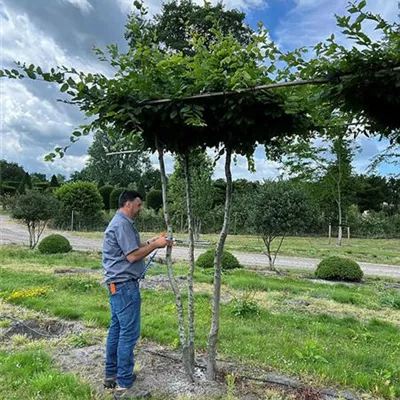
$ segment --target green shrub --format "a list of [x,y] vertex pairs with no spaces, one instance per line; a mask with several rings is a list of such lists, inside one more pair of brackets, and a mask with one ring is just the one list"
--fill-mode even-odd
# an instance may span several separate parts
[[[196,267],[203,268],[213,268],[214,264],[214,256],[216,249],[212,248],[207,251],[199,256],[196,262]],[[243,267],[239,263],[236,257],[231,253],[227,251],[223,251],[222,259],[221,262],[223,270],[239,268]]]
[[61,235],[57,234],[53,234],[44,238],[39,244],[38,248],[41,253],[47,254],[66,253],[72,250],[72,247],[68,239]]
[[[62,205],[54,222],[56,227],[62,229],[69,227],[80,230],[85,229],[90,229],[103,228],[104,224],[101,212],[103,208],[103,201],[96,185],[90,182],[79,182],[69,183],[65,184],[55,190],[53,195],[61,201]],[[71,222],[73,217],[73,227]]]
[[107,185],[99,188],[99,192],[101,196],[102,196],[104,209],[108,211],[109,210],[111,209],[110,198],[110,196],[115,187]]
[[161,211],[157,213],[152,209],[146,207],[142,207],[141,211],[135,222],[137,227],[138,227],[139,231],[144,232],[165,231],[166,229],[164,216]]
[[315,273],[316,276],[321,279],[333,280],[354,281],[361,281],[363,273],[358,263],[350,259],[336,256],[332,256],[324,259],[320,262]]
[[146,204],[148,208],[151,208],[157,212],[162,206],[163,205],[162,192],[161,190],[155,190],[155,189],[150,191],[147,195],[146,200]]
[[110,209],[113,210],[117,210],[119,207],[118,202],[120,194],[125,190],[128,190],[128,188],[125,188],[119,187],[113,189],[110,194]]

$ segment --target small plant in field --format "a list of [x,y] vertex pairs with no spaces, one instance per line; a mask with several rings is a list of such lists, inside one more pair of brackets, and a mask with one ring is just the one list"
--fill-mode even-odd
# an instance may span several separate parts
[[9,295],[4,297],[5,302],[6,301],[11,301],[23,299],[39,297],[43,296],[49,292],[50,288],[51,287],[45,286],[43,287],[36,287],[28,289],[19,290],[15,290]]
[[317,363],[324,363],[328,364],[329,363],[327,359],[321,355],[323,351],[320,345],[313,341],[311,341],[306,344],[306,348],[303,351],[297,350],[294,351],[295,355],[301,360],[308,362]]
[[91,291],[97,287],[99,287],[99,283],[97,281],[83,278],[66,278],[59,286],[60,288],[70,290],[74,292],[80,293],[81,292],[87,292]]
[[67,253],[71,251],[72,247],[68,239],[61,235],[57,234],[53,234],[44,238],[39,244],[38,248],[40,252],[46,254],[50,254]]
[[400,310],[400,294],[394,291],[386,291],[380,294],[380,303],[382,307],[386,307],[391,308],[398,310]]
[[260,308],[257,302],[254,300],[255,292],[247,291],[239,298],[235,298],[233,302],[231,313],[237,317],[243,317],[259,316],[260,312]]
[[336,256],[332,256],[324,259],[320,262],[315,273],[316,276],[321,279],[349,281],[360,282],[363,276],[363,273],[358,263],[350,259]]
[[396,366],[384,369],[374,370],[374,374],[376,377],[377,384],[375,390],[378,394],[384,390],[387,394],[390,399],[397,399],[399,394],[396,390],[395,385],[400,379],[400,366]]
[[358,329],[350,329],[350,334],[351,340],[355,341],[364,342],[370,342],[372,341],[374,336],[373,335],[365,326],[361,325]]
[[236,376],[232,374],[228,374],[227,376],[226,374],[227,392],[226,400],[235,400],[238,398],[235,396],[236,390],[236,385],[235,385],[237,378]]
[[8,328],[11,324],[11,320],[7,319],[3,319],[5,320],[0,320],[0,328]]
[[69,338],[68,342],[72,347],[76,348],[80,348],[90,346],[96,343],[96,338],[92,336],[89,333],[86,332],[82,333],[73,335]]
[[13,345],[18,346],[22,346],[28,344],[30,341],[28,337],[24,335],[20,334],[16,334],[11,337],[11,341]]
[[180,347],[180,343],[178,338],[175,338],[172,342],[171,347],[175,350],[179,349]]

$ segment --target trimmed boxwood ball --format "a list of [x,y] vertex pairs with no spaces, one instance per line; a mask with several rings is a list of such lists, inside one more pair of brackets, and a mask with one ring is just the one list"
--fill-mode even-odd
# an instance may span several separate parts
[[53,234],[44,238],[39,244],[38,248],[41,253],[47,254],[66,253],[72,250],[72,247],[68,239],[61,235],[57,234]]
[[[213,248],[200,255],[197,259],[196,263],[196,267],[203,268],[213,268],[214,264],[214,257],[216,249]],[[222,266],[222,270],[233,269],[238,268],[242,268],[237,259],[233,254],[229,252],[224,250],[223,253],[221,262]]]
[[357,282],[361,281],[363,276],[363,272],[360,267],[358,263],[350,259],[336,256],[332,256],[324,259],[320,262],[315,272],[316,276],[321,279],[332,280],[337,280]]

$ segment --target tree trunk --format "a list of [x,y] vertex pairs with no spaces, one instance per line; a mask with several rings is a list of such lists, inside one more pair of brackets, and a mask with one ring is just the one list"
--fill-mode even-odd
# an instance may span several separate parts
[[196,220],[194,223],[194,239],[195,241],[199,241],[200,240],[201,222],[200,220]]
[[216,350],[219,327],[220,297],[221,287],[221,261],[223,249],[228,231],[231,207],[232,199],[232,179],[230,167],[231,161],[232,151],[230,147],[226,147],[225,176],[226,174],[226,194],[224,220],[217,246],[214,259],[214,287],[213,302],[211,326],[208,343],[207,362],[207,368],[206,375],[208,380],[215,380],[216,374]]
[[[168,246],[166,250],[166,262],[169,280],[174,294],[178,319],[178,331],[180,343],[182,350],[182,358],[183,364],[188,380],[192,382],[193,380],[193,375],[190,366],[189,350],[185,331],[183,305],[180,291],[173,274],[172,263],[172,246]],[[163,208],[165,221],[167,226],[168,236],[172,238],[173,233],[171,220],[168,209],[167,192],[167,184],[163,154],[164,151],[162,147],[156,139],[156,146],[157,146],[162,188]]]
[[266,252],[264,252],[267,256],[269,263],[269,269],[272,271],[277,272],[277,270],[275,268],[275,260],[276,256],[275,254],[275,259],[272,254],[271,244],[274,238],[275,237],[267,236],[263,236],[263,240],[266,247]]
[[31,222],[27,222],[28,229],[29,235],[29,248],[32,250],[34,246],[33,247],[34,241],[34,233],[35,229],[34,222],[32,222],[33,226],[32,227]]
[[340,246],[342,245],[342,238],[343,234],[342,227],[342,215],[341,202],[339,198],[338,205],[338,225],[339,223],[338,230],[338,236],[337,245]]
[[338,219],[338,235],[337,246],[341,246],[342,244],[342,213],[341,192],[341,177],[342,179],[341,172],[342,174],[341,165],[341,155],[339,150],[338,155],[338,168],[339,170],[337,184],[337,191]]
[[193,280],[195,264],[194,251],[193,213],[192,204],[192,197],[191,180],[189,162],[189,157],[186,153],[184,156],[184,168],[186,192],[188,230],[189,238],[189,262],[188,285],[188,328],[189,350],[190,366],[194,374],[195,354],[194,346],[195,326],[194,318],[195,320],[194,307],[194,299]]

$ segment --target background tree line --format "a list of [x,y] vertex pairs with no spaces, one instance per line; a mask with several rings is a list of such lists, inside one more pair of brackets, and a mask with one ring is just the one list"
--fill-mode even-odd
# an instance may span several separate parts
[[[105,151],[95,152],[92,148],[98,148],[97,138],[89,150],[90,156],[87,166],[81,171],[74,173],[68,181],[62,176],[53,175],[49,180],[43,173],[27,173],[21,165],[0,159],[1,176],[0,187],[3,207],[11,206],[16,197],[32,190],[54,195],[62,203],[51,223],[55,228],[70,229],[73,217],[73,229],[94,230],[104,228],[116,209],[118,196],[125,188],[134,188],[143,194],[146,206],[137,222],[143,231],[165,230],[165,225],[161,211],[162,205],[159,172],[151,166],[149,154],[145,154],[122,157],[108,165],[107,160],[119,156],[105,157]],[[307,168],[303,166],[301,175],[262,182],[239,179],[233,182],[232,222],[229,234],[256,234],[258,221],[251,217],[259,193],[267,187],[274,187],[276,191],[283,190],[296,190],[304,195],[306,210],[312,210],[312,222],[307,218],[305,225],[290,233],[301,235],[327,235],[329,222],[333,227],[333,233],[337,232],[338,222],[337,202],[332,192],[333,176],[338,173],[333,160],[321,174],[307,175]],[[352,236],[363,237],[400,237],[400,178],[375,175],[355,174],[351,166],[351,160],[345,158],[347,164],[342,181],[341,197],[343,226],[350,226]],[[223,218],[223,207],[225,199],[225,181],[221,179],[213,179],[214,168],[212,158],[201,152],[192,164],[193,203],[196,240],[204,233],[217,233]],[[185,202],[183,168],[182,163],[178,158],[168,182],[171,214],[177,230],[187,232],[187,214]],[[125,171],[114,184],[106,176],[112,177],[120,170]],[[138,168],[130,175],[129,170],[138,163]],[[264,204],[264,210],[266,214],[268,205]],[[278,209],[280,203],[274,203]]]

